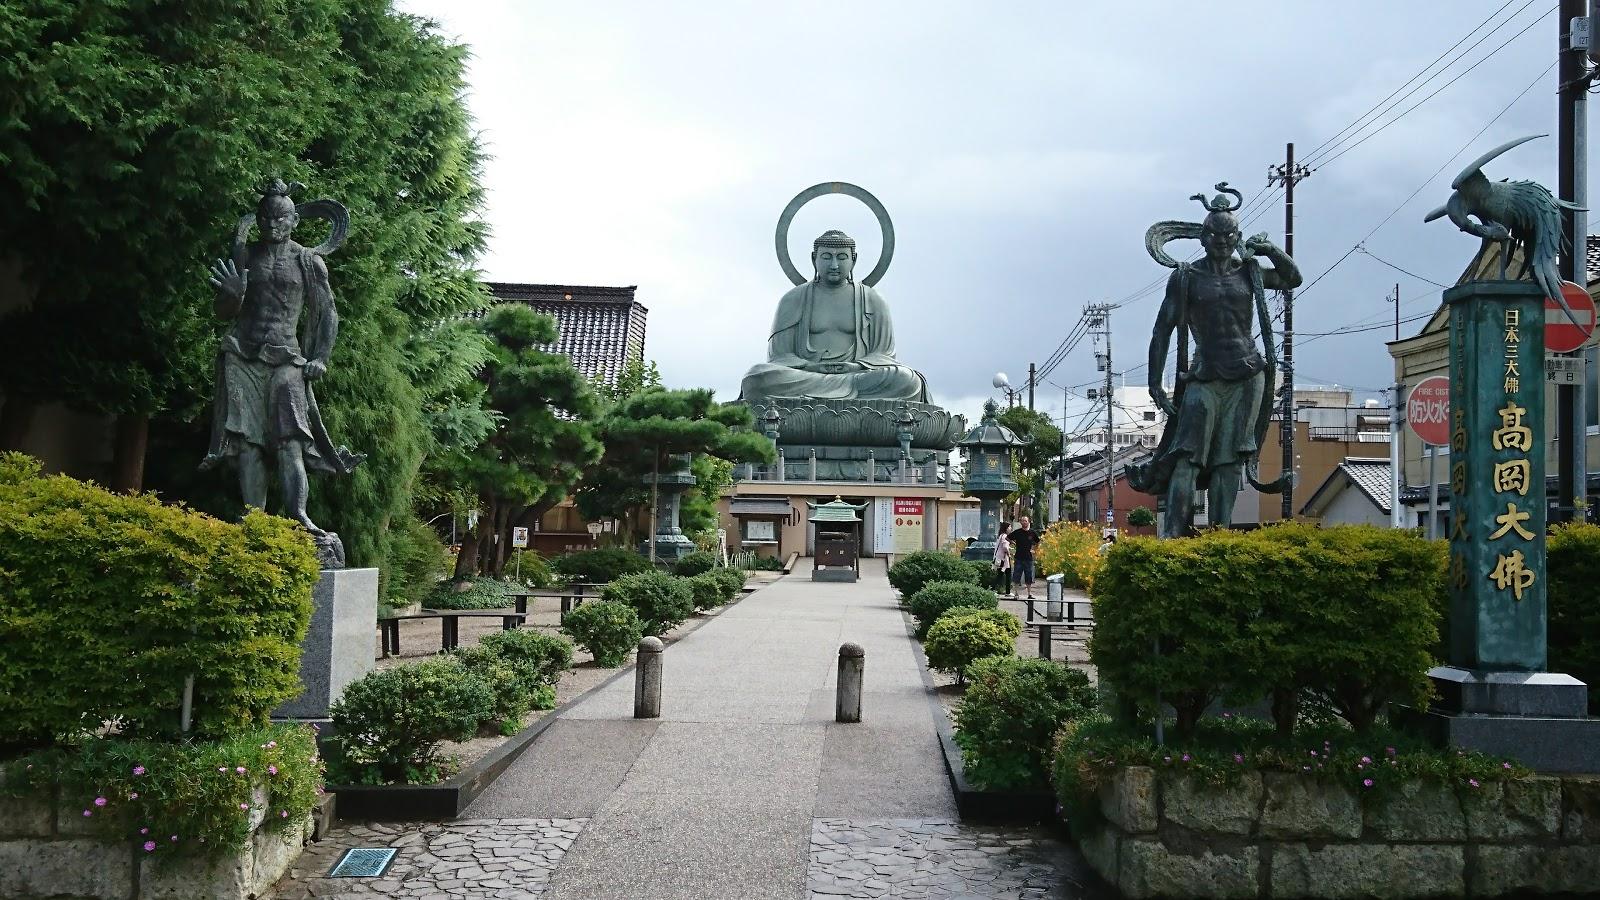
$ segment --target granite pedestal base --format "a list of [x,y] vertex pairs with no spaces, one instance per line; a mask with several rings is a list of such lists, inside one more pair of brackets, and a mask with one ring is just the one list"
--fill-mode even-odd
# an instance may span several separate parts
[[812,573],[812,580],[824,582],[840,582],[853,583],[858,581],[858,574],[854,568],[842,567],[815,567]]
[[[656,538],[656,560],[662,560],[673,561],[696,551],[697,547],[694,542],[680,532],[675,534],[667,533],[657,533]],[[640,544],[639,552],[648,557],[650,550],[650,542],[646,540]]]
[[1402,708],[1401,719],[1440,744],[1513,758],[1538,771],[1552,773],[1600,773],[1600,718],[1587,717],[1587,685],[1567,674],[1535,672],[1485,672],[1446,666],[1433,668],[1428,674],[1440,698],[1428,711]]
[[300,695],[275,709],[272,717],[283,719],[324,719],[347,685],[374,669],[374,626],[376,619],[379,572],[377,568],[324,570],[313,591],[313,612],[302,650],[299,675],[304,689]]

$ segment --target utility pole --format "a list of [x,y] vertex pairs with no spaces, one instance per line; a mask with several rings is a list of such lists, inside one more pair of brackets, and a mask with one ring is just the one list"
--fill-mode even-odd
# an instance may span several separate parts
[[1089,317],[1097,346],[1104,340],[1104,352],[1096,350],[1097,368],[1105,372],[1104,393],[1107,432],[1106,441],[1107,472],[1106,477],[1106,527],[1114,523],[1115,495],[1115,446],[1111,333],[1109,315],[1115,304],[1101,303],[1087,306],[1084,314]]
[[1393,295],[1385,297],[1386,301],[1394,304],[1395,311],[1394,318],[1394,341],[1400,341],[1400,295],[1399,284],[1395,282]]
[[1033,411],[1035,407],[1035,393],[1036,367],[1034,363],[1029,363],[1028,390],[1028,410]]
[[[1286,289],[1281,292],[1283,299],[1283,346],[1280,363],[1283,374],[1281,405],[1280,435],[1282,471],[1289,479],[1282,496],[1281,518],[1285,521],[1293,519],[1294,497],[1293,471],[1294,413],[1293,403],[1294,383],[1293,350],[1293,290]],[[1294,190],[1297,183],[1310,175],[1312,171],[1303,165],[1297,165],[1294,160],[1294,144],[1290,141],[1286,146],[1286,162],[1281,166],[1269,166],[1268,187],[1281,183],[1285,186],[1285,232],[1284,251],[1292,258],[1294,253]],[[1264,335],[1262,340],[1270,340],[1270,336]]]
[[[1576,37],[1580,34],[1594,40],[1585,18],[1589,13],[1584,0],[1561,0],[1558,22],[1558,197],[1587,208],[1587,94],[1591,80],[1586,57],[1592,57],[1595,50]],[[1556,521],[1566,521],[1578,516],[1586,496],[1586,429],[1578,386],[1564,384],[1557,387],[1558,483]],[[1564,239],[1560,269],[1563,279],[1586,286],[1587,212],[1565,209],[1561,212]],[[1582,349],[1572,355],[1582,356]]]

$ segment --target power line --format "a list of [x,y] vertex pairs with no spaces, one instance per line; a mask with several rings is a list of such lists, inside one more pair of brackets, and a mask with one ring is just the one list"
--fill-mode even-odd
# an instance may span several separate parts
[[1356,249],[1361,253],[1388,267],[1415,279],[1426,282],[1441,288],[1445,288],[1450,286],[1409,271],[1372,253],[1362,244],[1358,244]]

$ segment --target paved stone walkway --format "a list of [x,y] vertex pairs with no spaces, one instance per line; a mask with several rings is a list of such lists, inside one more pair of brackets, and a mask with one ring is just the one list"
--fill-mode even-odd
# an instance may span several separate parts
[[[551,900],[798,899],[835,896],[1007,898],[1080,897],[1081,861],[1054,838],[1036,831],[962,827],[944,771],[928,694],[882,561],[866,560],[858,584],[813,583],[804,560],[791,576],[761,589],[671,646],[664,656],[663,716],[657,720],[632,720],[633,677],[618,679],[565,712],[454,824],[425,826],[401,854],[410,873],[384,894],[411,897],[544,897]],[[867,650],[862,724],[833,722],[838,646],[848,640]],[[483,866],[477,848],[515,859],[516,840],[533,841],[535,868],[515,872]],[[309,853],[300,876],[279,885],[279,900],[328,895],[305,875],[319,871]],[[459,875],[467,858],[491,881],[474,882]],[[436,852],[434,840],[453,835],[449,857]],[[507,845],[506,829],[526,830]],[[388,837],[413,837],[403,826]]]

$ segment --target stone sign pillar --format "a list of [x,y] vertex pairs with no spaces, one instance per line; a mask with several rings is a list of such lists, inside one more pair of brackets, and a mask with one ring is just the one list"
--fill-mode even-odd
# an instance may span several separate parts
[[286,702],[272,712],[273,719],[327,720],[332,704],[341,699],[344,688],[374,669],[373,623],[376,619],[379,573],[377,568],[324,570],[313,590],[313,611],[302,647],[299,676],[304,689],[300,695]]

